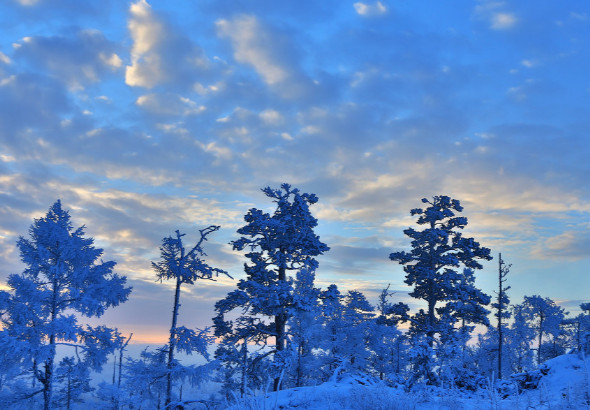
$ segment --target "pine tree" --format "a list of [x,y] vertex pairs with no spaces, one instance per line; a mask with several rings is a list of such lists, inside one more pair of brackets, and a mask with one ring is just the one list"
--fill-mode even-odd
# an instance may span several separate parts
[[543,343],[543,337],[550,335],[553,339],[557,338],[560,332],[560,326],[564,319],[566,313],[563,308],[555,304],[555,302],[549,298],[544,298],[537,295],[525,296],[522,306],[522,311],[524,319],[532,329],[536,329],[537,335],[537,365],[541,365],[541,354]]
[[100,260],[104,250],[93,247],[93,238],[85,238],[84,226],[74,229],[68,212],[62,209],[59,199],[49,210],[45,217],[35,220],[29,231],[29,239],[20,237],[17,243],[22,262],[27,266],[21,275],[13,274],[9,276],[8,285],[11,289],[10,293],[4,292],[0,300],[4,302],[2,319],[3,335],[0,339],[4,354],[18,355],[22,358],[24,366],[32,372],[37,381],[41,383],[42,389],[31,394],[43,392],[44,410],[53,407],[53,398],[56,348],[57,344],[78,346],[82,354],[80,366],[98,370],[121,341],[120,335],[114,330],[101,326],[94,328],[80,325],[74,313],[88,317],[100,317],[107,309],[126,301],[132,288],[125,287],[126,279],[112,272],[116,262],[110,261],[104,262]]
[[511,368],[513,372],[522,372],[531,368],[533,364],[533,352],[530,347],[532,342],[535,337],[535,332],[527,320],[524,306],[521,304],[512,306],[512,312],[513,321],[509,330],[507,340],[507,347],[506,351],[512,356],[510,361],[512,362]]
[[[287,323],[292,314],[294,303],[293,279],[288,275],[312,264],[311,260],[329,249],[314,232],[317,222],[310,212],[309,207],[319,199],[313,194],[302,193],[288,184],[283,184],[280,189],[264,188],[263,193],[278,205],[272,215],[255,208],[249,210],[245,217],[246,225],[237,230],[241,237],[232,243],[234,250],[242,251],[247,250],[246,257],[251,261],[244,266],[247,278],[239,281],[236,290],[229,293],[226,298],[216,303],[215,310],[219,313],[214,319],[216,336],[223,337],[236,334],[232,322],[225,322],[225,314],[237,308],[243,309],[242,317],[249,317],[249,325],[250,340],[257,343],[268,343],[268,338],[274,339],[274,347],[267,355],[273,355],[275,364],[280,365],[286,358],[287,336]],[[280,377],[277,373],[273,386],[274,390],[280,389]]]
[[499,285],[496,302],[491,305],[497,311],[494,315],[497,319],[498,347],[498,357],[497,364],[498,378],[502,379],[503,374],[502,369],[502,360],[504,336],[504,330],[505,326],[502,321],[510,319],[510,312],[508,308],[510,301],[506,293],[510,288],[510,286],[505,286],[506,278],[512,265],[510,264],[506,265],[499,252],[498,258],[498,285]]
[[387,378],[391,379],[391,374],[399,375],[402,365],[402,359],[403,337],[402,333],[397,326],[399,322],[407,321],[408,306],[400,302],[397,304],[390,303],[389,298],[395,293],[389,291],[389,284],[380,294],[376,308],[377,314],[371,334],[371,339],[369,345],[371,356],[369,360],[372,371],[383,381]]
[[161,255],[161,260],[152,264],[160,281],[171,279],[176,280],[171,328],[169,334],[169,342],[167,348],[167,368],[166,375],[167,385],[166,389],[165,406],[169,405],[172,399],[172,381],[174,373],[180,373],[174,358],[175,349],[184,350],[188,355],[197,352],[207,357],[206,347],[210,340],[204,331],[197,332],[184,327],[179,327],[177,323],[180,304],[180,291],[182,283],[192,285],[198,280],[211,280],[220,274],[229,275],[223,270],[209,266],[202,258],[206,255],[202,248],[203,242],[207,240],[208,235],[218,230],[220,226],[210,226],[200,231],[200,238],[196,245],[187,251],[183,244],[182,239],[183,235],[177,229],[175,237],[170,236],[163,239],[160,249]]
[[294,368],[291,376],[294,380],[293,385],[299,387],[306,385],[308,381],[312,381],[318,378],[319,364],[314,351],[320,347],[320,336],[322,329],[320,317],[321,309],[319,304],[320,290],[314,287],[315,271],[318,263],[314,260],[310,260],[311,265],[304,267],[297,272],[294,283],[292,316],[289,322],[289,332],[288,347],[293,353]]
[[[466,272],[460,273],[456,270],[461,267],[473,270],[483,268],[478,260],[491,260],[489,248],[482,247],[472,238],[464,238],[459,230],[467,226],[467,218],[455,216],[455,212],[462,212],[463,208],[458,200],[452,199],[447,196],[435,196],[431,202],[425,198],[421,201],[429,206],[410,210],[411,215],[418,215],[417,224],[426,227],[421,231],[410,228],[404,230],[405,235],[412,239],[410,252],[401,251],[390,254],[390,259],[403,265],[406,273],[405,284],[415,287],[409,295],[415,298],[425,300],[428,310],[419,312],[413,317],[412,325],[415,332],[425,335],[428,348],[433,349],[436,335],[453,329],[449,324],[449,319],[459,320],[468,313],[458,310],[463,304],[448,304],[448,302],[459,302],[468,298],[472,303],[470,311],[478,315],[476,321],[481,321],[482,309],[474,310],[474,306],[489,304],[489,298],[475,287],[471,278],[466,278]],[[424,348],[415,354],[424,364],[430,355]],[[428,375],[429,382],[435,382],[435,377],[430,371]],[[444,304],[438,309],[437,305]]]

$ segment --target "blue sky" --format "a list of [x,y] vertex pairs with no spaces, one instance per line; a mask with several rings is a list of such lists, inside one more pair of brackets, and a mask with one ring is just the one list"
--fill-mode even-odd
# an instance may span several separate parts
[[[513,265],[510,281],[512,302],[521,302],[523,295],[540,294],[556,300],[574,314],[581,301],[588,301],[590,241],[590,138],[590,6],[583,2],[476,1],[328,1],[318,2],[142,1],[8,0],[0,6],[0,278],[23,271],[14,242],[59,197],[77,225],[83,225],[134,288],[130,301],[99,319],[134,335],[135,341],[163,341],[171,318],[172,284],[157,284],[149,263],[157,258],[161,239],[179,229],[194,243],[199,229],[214,223],[223,226],[206,245],[210,262],[240,279],[243,257],[228,246],[249,207],[273,209],[259,189],[288,182],[321,198],[313,210],[320,223],[317,233],[333,249],[321,259],[316,281],[323,287],[334,282],[344,289],[360,289],[372,297],[390,282],[399,300],[409,301],[401,267],[387,259],[390,252],[409,246],[402,230],[414,224],[408,210],[421,205],[420,198],[443,194],[460,200],[470,224],[465,232]],[[213,304],[236,284],[225,278],[215,283],[198,283],[182,294],[181,322],[188,326],[209,326]],[[497,257],[478,273],[477,284],[490,294],[496,289]]]

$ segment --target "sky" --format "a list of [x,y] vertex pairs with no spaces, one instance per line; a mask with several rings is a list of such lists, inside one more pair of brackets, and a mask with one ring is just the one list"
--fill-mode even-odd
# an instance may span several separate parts
[[200,282],[182,289],[179,324],[200,328],[212,325],[213,304],[232,290],[243,275],[244,256],[230,246],[249,208],[274,209],[260,188],[288,183],[320,198],[311,209],[319,224],[316,231],[331,250],[318,258],[317,285],[361,290],[375,303],[378,292],[390,284],[395,300],[408,302],[414,311],[421,305],[409,297],[401,266],[387,258],[391,252],[410,249],[403,230],[416,224],[408,211],[422,205],[421,199],[445,194],[461,201],[469,224],[463,232],[490,249],[495,258],[476,273],[476,284],[491,296],[497,288],[498,252],[512,267],[507,282],[512,303],[520,303],[525,295],[537,294],[553,299],[575,315],[581,302],[588,302],[590,249],[590,46],[590,4],[578,2],[468,1],[247,1],[6,0],[0,8],[0,285],[10,274],[23,272],[15,241],[60,198],[76,226],[85,225],[88,233],[134,289],[128,302],[89,322],[115,326],[139,343],[164,343],[170,325],[174,284],[157,282],[150,262],[158,260],[161,240],[180,229],[188,247],[199,239],[199,228],[221,225],[204,246],[209,264],[229,272],[234,277]]

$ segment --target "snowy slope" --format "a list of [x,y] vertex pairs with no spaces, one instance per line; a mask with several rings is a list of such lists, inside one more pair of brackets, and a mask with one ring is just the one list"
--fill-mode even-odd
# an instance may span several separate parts
[[457,390],[448,390],[429,387],[406,392],[401,388],[389,387],[382,383],[371,381],[361,377],[345,376],[336,381],[328,382],[318,386],[288,389],[275,393],[262,394],[245,398],[223,408],[234,410],[249,409],[341,409],[349,410],[410,409],[447,409],[451,410],[470,409],[590,409],[590,392],[589,375],[590,359],[584,360],[576,355],[571,354],[557,357],[546,362],[548,373],[542,376],[537,389],[517,391],[515,386],[507,397],[489,388],[476,393],[468,393]]

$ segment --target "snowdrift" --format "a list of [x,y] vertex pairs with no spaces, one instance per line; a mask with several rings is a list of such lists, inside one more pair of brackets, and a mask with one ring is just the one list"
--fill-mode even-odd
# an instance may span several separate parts
[[[324,409],[364,410],[447,409],[451,410],[470,409],[581,409],[590,407],[590,386],[589,377],[590,359],[573,354],[558,356],[544,363],[535,388],[521,389],[515,380],[508,380],[501,383],[490,381],[489,387],[475,393],[470,393],[455,389],[445,389],[428,386],[419,386],[408,392],[401,387],[392,387],[378,381],[355,375],[344,375],[335,380],[317,386],[296,388],[244,398],[223,408],[234,410],[243,409]],[[503,388],[491,388],[492,383]],[[511,389],[506,389],[506,385],[513,385]]]

